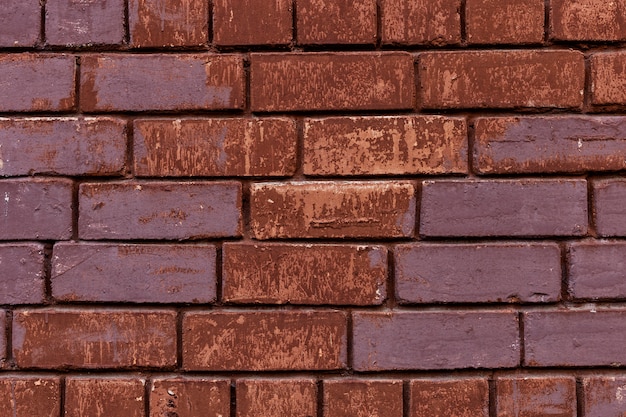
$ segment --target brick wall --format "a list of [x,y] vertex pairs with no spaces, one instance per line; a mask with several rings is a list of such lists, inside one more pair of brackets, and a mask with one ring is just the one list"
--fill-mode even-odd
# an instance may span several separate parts
[[394,417],[458,416],[463,417],[623,417],[626,406],[626,116],[626,0],[3,0],[0,13],[0,325],[0,417],[120,416],[139,417],[365,416]]

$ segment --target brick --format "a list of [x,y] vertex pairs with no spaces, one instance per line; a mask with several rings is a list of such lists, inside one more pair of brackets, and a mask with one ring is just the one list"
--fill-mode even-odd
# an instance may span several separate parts
[[240,231],[241,184],[234,182],[114,182],[110,183],[82,183],[79,190],[79,202],[80,212],[78,225],[80,237],[84,239],[179,239],[238,236]]
[[284,118],[275,118],[251,119],[236,118],[232,119],[137,119],[134,124],[134,149],[135,175],[140,176],[288,176],[293,175],[296,169],[297,130],[293,120]]
[[2,196],[2,206],[0,213],[3,217],[0,239],[9,240],[14,239],[45,240],[70,239],[72,232],[72,182],[65,179],[30,179],[0,180],[0,196]]
[[230,303],[299,304],[380,305],[386,297],[387,251],[383,246],[298,244],[269,244],[225,243],[223,247],[222,300]]
[[0,304],[31,304],[40,303],[44,301],[45,294],[44,247],[40,244],[29,243],[27,244],[0,244]]
[[569,291],[572,297],[586,299],[621,299],[626,298],[626,278],[623,267],[626,263],[626,242],[610,242],[594,241],[592,242],[577,242],[570,244],[568,252],[568,278]]
[[626,236],[626,224],[623,222],[626,215],[626,208],[623,203],[626,196],[626,181],[619,179],[608,179],[604,180],[593,181],[593,198],[596,230],[599,236]]
[[561,288],[561,260],[559,247],[555,244],[499,243],[495,244],[413,244],[401,245],[395,248],[395,285],[397,297],[402,303],[481,302],[553,302],[559,300]]
[[606,53],[597,53],[591,55],[591,103],[594,105],[622,105],[626,104],[626,52],[610,52]]
[[623,417],[624,409],[624,394],[626,390],[626,378],[621,376],[606,375],[594,376],[582,378],[583,394],[582,403],[585,417]]
[[137,47],[193,46],[205,45],[208,41],[208,28],[209,2],[205,0],[129,0],[128,13],[130,36],[130,45]]
[[252,110],[265,112],[274,111],[337,110],[375,110],[408,109],[413,108],[414,82],[413,59],[409,53],[400,52],[348,53],[293,53],[251,54],[251,90],[250,97]]
[[68,377],[66,381],[65,410],[64,417],[98,416],[125,417],[144,417],[144,379],[125,377],[101,377],[91,376],[89,377]]
[[413,236],[415,221],[415,191],[412,183],[404,181],[393,182],[303,182],[281,183],[260,183],[251,185],[251,228],[256,239],[286,238],[402,237]]
[[237,417],[271,416],[276,417],[311,417],[317,415],[317,387],[315,379],[291,378],[289,379],[243,379],[237,381],[236,386]]
[[626,312],[618,309],[612,310],[581,310],[534,312],[523,313],[525,341],[525,365],[534,367],[557,366],[563,367],[576,366],[619,366],[626,362],[626,353],[622,347],[623,341],[626,336]]
[[[76,64],[74,57],[63,54],[52,55],[48,54],[28,54],[0,54],[0,80],[11,80],[0,83],[0,111],[4,112],[37,111],[68,111],[74,108],[75,102],[75,90],[74,85],[76,78],[75,72]],[[49,81],[54,79],[54,83]]]
[[579,236],[587,233],[587,183],[583,180],[557,179],[521,179],[519,180],[459,180],[424,181],[422,188],[422,199],[420,227],[420,234],[426,236]]
[[333,2],[323,2],[315,0],[297,0],[297,39],[299,44],[372,44],[376,43],[377,27],[377,8],[375,0],[337,0]]
[[41,174],[68,175],[121,175],[125,167],[126,139],[125,123],[122,119],[112,118],[88,118],[0,118],[0,176],[11,176]]
[[215,301],[216,291],[216,250],[214,245],[123,245],[80,243],[59,243],[54,246],[51,276],[51,291],[54,298],[60,301],[118,302],[145,303],[209,303]]
[[86,310],[62,308],[24,309],[15,311],[13,317],[12,345],[14,358],[19,368],[79,368],[90,369],[152,367],[170,367],[176,364],[176,312],[161,310],[136,310],[94,309]]
[[6,316],[7,312],[0,309],[0,367],[4,367],[5,363],[6,356],[7,350],[7,341],[6,337],[7,329],[7,320]]
[[383,44],[401,44],[405,45],[422,44],[444,45],[449,44],[459,44],[461,40],[461,21],[460,17],[461,5],[460,0],[434,0],[425,1],[403,0],[381,0],[380,4],[381,10],[381,35]]
[[469,44],[525,44],[542,43],[544,35],[545,8],[543,0],[532,0],[523,2],[518,0],[469,0],[466,5],[467,36]]
[[124,39],[124,7],[124,0],[100,0],[96,1],[72,0],[54,0],[46,3],[46,42],[51,45],[121,44]]
[[625,0],[619,0],[608,2],[596,0],[552,0],[551,5],[551,38],[558,40],[581,41],[617,41],[626,39],[626,20],[624,16]]
[[288,45],[292,39],[292,2],[285,0],[213,0],[213,19],[214,41],[217,45],[227,46],[240,45]]
[[583,54],[577,51],[561,50],[550,51],[530,50],[516,51],[479,51],[427,52],[419,55],[419,69],[421,106],[428,109],[479,108],[579,108],[583,105],[584,81],[585,75]]
[[39,37],[41,26],[41,5],[39,0],[5,0],[3,3],[3,8],[0,14],[0,46],[5,47],[16,47],[33,46],[39,41]]
[[240,312],[195,312],[185,313],[183,320],[183,369],[188,370],[236,371],[303,370],[328,370],[345,368],[347,357],[347,317],[342,311],[242,311]]
[[138,55],[100,54],[83,56],[81,60],[81,108],[85,111],[199,110],[242,109],[245,101],[243,93],[244,87],[243,60],[239,55],[192,54],[160,55],[152,54]]
[[230,410],[230,381],[222,379],[212,379],[196,377],[160,377],[153,380],[150,391],[150,417],[164,417],[168,416],[187,417],[196,417],[201,409],[202,416],[209,417],[220,417],[229,416]]
[[474,169],[481,174],[532,173],[574,173],[592,171],[608,171],[626,169],[626,118],[611,116],[560,116],[558,117],[513,117],[479,118],[475,120],[474,157]]
[[497,368],[514,367],[519,364],[520,349],[517,314],[511,311],[488,312],[464,311],[434,311],[404,312],[363,312],[353,313],[353,368],[358,371],[454,369],[463,368]]
[[576,380],[572,377],[554,377],[544,376],[538,377],[517,376],[513,377],[501,377],[496,379],[496,390],[497,394],[496,407],[498,417],[511,417],[548,415],[558,417],[576,417]]
[[402,380],[368,380],[354,379],[350,380],[338,379],[324,381],[323,393],[324,397],[324,417],[367,417],[374,416],[403,417],[403,391]]
[[489,417],[489,390],[488,381],[483,378],[436,378],[434,379],[419,379],[410,381],[410,388],[409,417],[453,416],[460,417]]
[[304,130],[304,158],[303,167],[305,175],[386,175],[466,173],[468,169],[467,162],[467,129],[465,119],[439,116],[364,116],[362,117],[339,117],[319,119],[306,119]]
[[60,381],[58,377],[17,374],[5,374],[0,377],[0,397],[4,399],[0,403],[0,416],[21,416],[36,416],[57,417],[61,417],[61,396]]

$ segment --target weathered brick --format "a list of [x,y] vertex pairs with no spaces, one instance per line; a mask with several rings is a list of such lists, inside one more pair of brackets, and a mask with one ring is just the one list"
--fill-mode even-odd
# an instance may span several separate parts
[[520,349],[517,314],[511,311],[492,312],[460,311],[425,311],[421,312],[359,312],[353,314],[353,368],[358,371],[451,369],[464,368],[495,368],[514,367],[519,364]]
[[403,0],[381,0],[380,4],[381,8],[382,42],[386,44],[431,44],[436,45],[457,44],[461,43],[461,21],[460,17],[461,5],[460,0],[434,0],[425,1]]
[[587,231],[587,182],[583,180],[557,179],[522,179],[518,180],[482,180],[474,181],[456,180],[423,181],[420,229],[420,234],[427,236],[575,236],[584,235]]
[[135,175],[140,176],[288,176],[294,174],[296,167],[296,155],[297,133],[294,121],[286,118],[276,118],[250,119],[236,118],[232,119],[141,119],[134,122],[134,145]]
[[521,44],[542,43],[544,35],[544,25],[545,13],[544,0],[531,0],[523,1],[515,0],[469,0],[466,4],[467,37],[470,44]]
[[622,105],[626,104],[626,52],[607,52],[591,54],[591,102],[595,105]]
[[467,130],[465,119],[439,116],[366,116],[362,117],[341,117],[306,120],[304,130],[304,158],[303,167],[305,175],[382,175],[466,173],[468,169],[467,164]]
[[626,242],[601,242],[594,241],[592,242],[577,242],[570,244],[568,254],[568,274],[569,292],[574,298],[593,299],[621,299],[626,298],[626,276],[624,270],[626,263]]
[[13,317],[12,346],[15,360],[19,368],[84,368],[88,369],[150,367],[168,367],[176,364],[176,312],[161,310],[135,310],[93,309],[88,310],[59,308],[15,310]]
[[297,0],[297,39],[299,44],[372,44],[376,42],[377,27],[377,9],[375,0],[336,0],[332,2],[326,2],[314,0]]
[[154,110],[201,110],[242,109],[245,102],[243,64],[241,56],[235,55],[193,54],[161,55],[152,54],[138,55],[101,54],[83,56],[81,62],[81,108],[85,111],[131,111]]
[[558,40],[591,41],[614,41],[626,39],[626,19],[624,14],[625,0],[606,1],[600,0],[551,0],[551,37]]
[[213,0],[213,20],[214,40],[216,44],[225,46],[234,45],[286,45],[292,40],[292,1],[282,0]]
[[3,400],[0,403],[0,416],[7,417],[11,416],[16,417],[28,416],[37,417],[41,416],[50,417],[61,417],[61,396],[60,381],[58,377],[54,377],[43,375],[5,374],[0,377],[0,396]]
[[317,390],[316,381],[312,379],[295,378],[291,379],[243,379],[237,381],[236,386],[237,417],[271,416],[276,417],[312,417],[317,415]]
[[603,375],[599,376],[593,376],[582,378],[583,392],[583,396],[582,401],[585,417],[624,417],[624,408],[626,385],[626,379],[621,375],[617,376],[613,375]]
[[55,245],[53,253],[51,277],[51,291],[54,298],[61,301],[129,302],[174,303],[207,303],[215,301],[216,291],[216,248],[212,245],[122,245],[79,243],[60,243]]
[[562,377],[542,376],[538,377],[526,376],[516,376],[512,377],[500,377],[496,379],[496,388],[497,396],[496,403],[497,417],[539,416],[570,417],[576,417],[576,382],[574,377]]
[[31,304],[40,303],[44,301],[45,294],[44,247],[40,244],[29,243],[27,244],[0,244],[0,304]]
[[374,416],[403,417],[403,393],[402,380],[372,380],[350,379],[324,380],[323,392],[324,396],[324,417],[367,417]]
[[0,309],[0,367],[3,367],[5,362],[7,349],[6,348],[7,344],[6,335],[6,328],[7,322],[6,315],[6,311]]
[[115,118],[88,118],[0,118],[0,176],[10,176],[40,174],[77,175],[112,175],[121,174],[125,165],[126,142],[125,121]]
[[223,301],[232,303],[295,304],[323,304],[368,305],[381,304],[386,297],[387,257],[387,249],[381,246],[348,245],[274,244],[225,243],[223,247],[223,272],[222,281]]
[[130,45],[137,47],[191,46],[205,45],[208,41],[208,30],[209,2],[205,0],[129,0],[128,13],[130,36]]
[[626,311],[622,310],[592,310],[549,311],[524,312],[525,365],[530,366],[619,366],[626,363],[626,352],[623,348],[623,342],[626,337]]
[[496,244],[408,244],[395,247],[395,273],[397,298],[402,302],[432,303],[449,302],[551,302],[559,301],[561,288],[561,267],[560,250],[557,244],[500,243]]
[[585,75],[583,54],[577,51],[560,50],[556,51],[528,50],[520,51],[477,51],[427,52],[419,55],[419,70],[421,106],[430,109],[465,108],[579,108],[583,105],[584,81]]
[[241,184],[236,182],[115,182],[111,183],[89,183],[81,184],[79,192],[79,236],[84,239],[176,239],[239,236],[240,229]]
[[0,197],[2,201],[0,211],[2,218],[2,228],[0,228],[0,239],[21,239],[38,240],[70,239],[72,231],[72,182],[65,179],[47,179],[32,178],[28,179],[0,180]]
[[16,47],[33,46],[38,42],[41,26],[41,4],[39,0],[4,0],[0,14],[0,46],[5,47]]
[[222,379],[211,379],[196,377],[180,377],[160,377],[153,380],[150,392],[150,417],[198,417],[198,413],[205,417],[228,417],[230,412],[230,381]]
[[414,84],[413,59],[410,54],[402,52],[377,52],[373,53],[291,53],[251,54],[251,89],[250,98],[252,111],[350,110],[385,109],[409,109],[413,107]]
[[183,369],[188,370],[211,370],[215,371],[238,370],[262,371],[277,370],[328,370],[345,368],[347,358],[347,318],[343,312],[335,311],[242,311],[240,312],[194,312],[186,313],[183,320]]
[[123,377],[101,377],[97,376],[77,377],[67,377],[65,392],[65,408],[64,417],[104,416],[117,417],[144,417],[144,387],[145,381],[139,378]]
[[593,181],[593,197],[596,231],[601,236],[626,236],[626,224],[624,220],[626,217],[626,207],[624,204],[626,197],[626,181],[619,179],[609,179],[603,180]]
[[254,236],[258,239],[285,238],[332,238],[355,237],[404,237],[413,235],[415,223],[415,191],[412,183],[404,181],[388,182],[303,182],[281,183],[260,183],[251,185],[251,225]]
[[460,417],[489,417],[489,391],[488,380],[481,378],[437,378],[435,379],[419,379],[410,381],[410,388],[409,417],[455,416]]
[[75,90],[74,85],[76,77],[75,70],[76,62],[74,57],[63,54],[52,55],[48,54],[0,54],[0,80],[5,80],[0,83],[0,111],[6,112],[17,111],[69,111],[75,106]]

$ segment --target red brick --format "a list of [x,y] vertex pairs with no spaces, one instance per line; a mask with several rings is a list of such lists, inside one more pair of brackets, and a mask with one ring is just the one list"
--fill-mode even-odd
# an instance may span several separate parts
[[144,417],[144,386],[145,382],[143,379],[127,377],[106,377],[68,377],[66,381],[65,410],[64,417],[104,416],[117,417]]
[[426,236],[579,236],[587,233],[587,182],[583,180],[563,179],[522,179],[520,180],[443,180],[423,182],[420,228],[420,234]]
[[291,53],[251,54],[251,105],[253,111],[349,110],[386,109],[409,109],[413,107],[414,84],[413,59],[410,54],[402,52],[375,52],[370,53]]
[[41,26],[41,4],[39,0],[4,0],[2,5],[3,9],[0,15],[0,46],[5,47],[16,47],[33,46],[39,41],[39,37]]
[[559,247],[555,244],[499,243],[495,244],[408,244],[395,247],[395,272],[397,297],[401,302],[418,303],[461,302],[551,302],[559,301],[561,288],[561,260]]
[[213,18],[214,40],[215,44],[224,46],[235,45],[287,45],[292,39],[292,0],[213,0]]
[[44,302],[45,292],[45,286],[44,279],[45,275],[44,266],[44,249],[43,245],[31,243],[29,244],[0,244],[0,304],[32,304]]
[[608,179],[604,180],[593,181],[593,197],[596,231],[601,236],[626,236],[626,224],[624,220],[626,217],[626,207],[624,204],[626,197],[626,181],[621,179]]
[[510,311],[433,311],[411,312],[358,312],[353,314],[353,368],[358,371],[451,369],[464,368],[495,368],[514,367],[519,364],[520,349],[517,313]]
[[626,242],[619,242],[591,241],[589,242],[577,242],[570,244],[568,254],[568,275],[569,291],[573,298],[594,299],[626,299],[626,284],[624,268],[626,261]]
[[237,118],[233,119],[141,119],[134,122],[134,145],[135,175],[141,176],[292,176],[296,169],[296,153],[297,135],[295,123],[291,119],[281,118],[246,119]]
[[468,0],[466,6],[467,36],[469,44],[526,44],[539,43],[543,42],[545,13],[544,0]]
[[0,377],[0,397],[4,399],[0,403],[0,416],[7,417],[12,416],[17,417],[28,416],[39,417],[37,416],[56,417],[61,417],[61,399],[60,381],[58,377],[42,376],[35,375],[5,374]]
[[623,348],[623,342],[626,337],[626,311],[618,309],[612,310],[593,310],[546,311],[524,312],[525,357],[524,362],[526,366],[557,366],[561,367],[572,366],[620,366],[626,362],[626,352]]
[[216,251],[214,245],[122,245],[79,243],[59,243],[54,246],[51,276],[51,291],[54,298],[61,301],[129,302],[172,303],[207,303],[215,301],[216,287]]
[[348,245],[278,244],[225,243],[223,247],[223,270],[222,275],[223,301],[233,303],[292,304],[319,304],[374,305],[381,304],[386,297],[387,257],[387,249],[381,246]]
[[481,378],[438,378],[436,379],[419,379],[410,381],[410,390],[409,417],[453,416],[458,417],[489,417],[489,391],[488,380]]
[[183,321],[183,369],[188,370],[236,371],[303,370],[325,370],[340,369],[346,366],[347,333],[346,314],[338,311],[242,311],[238,312],[192,312],[185,314]]
[[516,376],[496,378],[497,406],[497,417],[540,416],[569,417],[576,417],[576,382],[574,377],[555,377],[543,376],[539,377]]
[[204,417],[228,417],[230,412],[230,381],[222,379],[211,379],[196,377],[176,377],[157,378],[153,380],[150,392],[150,417],[198,417],[199,413]]
[[403,0],[381,0],[381,9],[382,41],[386,44],[431,44],[436,45],[457,44],[461,43],[461,22],[460,18],[461,4],[460,0],[431,0],[427,1]]
[[317,415],[317,388],[315,379],[296,379],[245,379],[237,381],[236,388],[237,417],[252,417],[261,416],[284,417],[312,417]]
[[15,239],[43,240],[64,239],[70,239],[72,231],[72,182],[65,179],[40,179],[31,178],[27,179],[4,180],[0,181],[0,198],[2,198],[0,213],[3,217],[0,239],[10,240]]
[[19,368],[82,368],[89,369],[151,367],[170,367],[176,364],[176,312],[161,310],[137,310],[93,309],[89,310],[58,308],[15,310],[13,317],[12,346],[15,360]]
[[584,81],[585,75],[583,54],[577,51],[561,50],[548,51],[532,50],[518,51],[479,51],[427,52],[419,55],[419,69],[421,105],[429,109],[468,108],[579,108],[583,105]]
[[124,0],[100,0],[96,1],[72,0],[54,0],[46,3],[46,42],[51,45],[122,44],[124,37]]
[[324,381],[323,393],[324,397],[324,417],[367,417],[374,416],[403,417],[403,391],[402,380],[376,380],[338,379]]
[[626,39],[626,21],[624,8],[626,4],[623,0],[610,1],[596,0],[551,0],[551,37],[558,40],[591,41],[614,41]]
[[301,182],[283,183],[260,183],[251,185],[251,226],[256,239],[286,238],[333,238],[356,237],[408,237],[413,235],[415,223],[415,191],[412,183],[404,181],[392,182]]
[[340,117],[320,119],[309,119],[305,122],[304,135],[304,174],[309,175],[382,175],[466,173],[468,169],[467,164],[467,130],[465,119],[437,116],[365,116],[363,117]]
[[332,2],[327,2],[315,0],[297,0],[297,36],[299,44],[372,44],[376,43],[377,25],[377,8],[375,0],[336,0]]
[[76,78],[75,72],[76,62],[74,57],[63,54],[52,55],[48,54],[0,54],[0,80],[11,80],[11,82],[0,82],[0,111],[4,112],[21,111],[67,111],[73,109],[75,102],[75,89],[74,85]]
[[209,2],[205,0],[129,0],[129,13],[128,13],[130,36],[130,45],[138,47],[191,46],[205,45],[208,41],[208,30]]
[[591,55],[591,102],[595,105],[622,105],[626,104],[626,52],[609,52],[605,53],[598,53]]
[[89,183],[81,184],[79,194],[79,231],[81,239],[179,239],[236,236],[240,233],[241,184],[234,182],[113,182],[111,183]]
[[626,388],[626,379],[621,375],[616,376],[612,375],[595,376],[582,378],[583,392],[584,392],[582,400],[585,417],[624,417],[624,407]]
[[243,62],[241,56],[235,55],[197,54],[159,55],[151,54],[139,55],[100,54],[84,56],[81,61],[81,108],[85,111],[132,111],[155,110],[203,110],[242,109],[245,101],[243,93],[244,85]]
[[77,175],[118,175],[122,173],[125,164],[126,142],[125,121],[115,118],[88,118],[0,118],[0,175],[10,176],[40,174]]

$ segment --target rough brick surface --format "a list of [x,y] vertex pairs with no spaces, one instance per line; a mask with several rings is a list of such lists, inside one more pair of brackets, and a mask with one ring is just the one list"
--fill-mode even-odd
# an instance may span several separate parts
[[55,0],[46,3],[46,42],[52,45],[118,44],[124,40],[124,0],[100,0],[96,1],[86,0]]
[[418,379],[410,381],[410,394],[409,417],[449,416],[453,415],[461,417],[489,417],[489,387],[487,379],[477,378],[437,378],[433,379]]
[[64,417],[103,416],[144,417],[144,386],[145,382],[143,379],[126,377],[97,377],[70,377],[66,380],[65,411]]
[[41,5],[39,0],[5,0],[2,5],[3,9],[0,13],[0,46],[5,47],[14,47],[33,46],[39,39],[41,23]]
[[568,260],[569,292],[574,298],[593,299],[620,299],[626,297],[626,284],[624,268],[626,264],[626,242],[576,242],[569,246]]
[[43,302],[45,294],[45,283],[44,248],[42,244],[0,244],[0,304],[34,304]]
[[576,417],[576,380],[572,377],[561,377],[545,376],[536,377],[521,376],[517,377],[505,377],[496,379],[497,405],[497,417],[514,417],[530,415],[548,415],[558,417]]
[[153,380],[150,391],[150,417],[197,417],[199,413],[206,417],[220,417],[229,416],[230,408],[230,385],[228,380],[220,379],[210,379],[198,377],[160,377]]
[[624,392],[626,389],[626,379],[621,376],[606,375],[586,377],[582,381],[584,394],[583,399],[585,417],[619,417],[623,416],[624,410]]
[[595,222],[597,233],[601,236],[622,236],[626,235],[626,224],[624,221],[626,214],[626,207],[623,203],[626,196],[626,181],[619,179],[608,179],[593,182],[593,195]]
[[214,41],[219,45],[286,45],[292,40],[292,2],[285,0],[213,0],[213,17]]
[[544,35],[544,25],[545,13],[543,0],[532,0],[523,2],[518,0],[469,0],[466,4],[467,34],[468,42],[472,44],[530,44],[542,42]]
[[[7,347],[6,331],[0,334],[0,366],[4,367],[6,356],[7,351],[6,347]],[[0,329],[6,329],[7,321],[7,312],[0,309]]]
[[324,416],[331,417],[367,417],[371,416],[402,417],[403,407],[403,392],[402,381],[396,380],[377,380],[343,379],[341,380],[328,380],[324,382]]
[[312,417],[317,415],[317,386],[315,380],[299,378],[295,379],[265,380],[261,379],[243,379],[237,381],[236,388],[237,417],[273,416],[278,417]]
[[626,52],[612,52],[596,53],[591,56],[591,102],[595,105],[622,105],[626,104]]
[[376,0],[337,0],[333,2],[326,2],[315,0],[297,0],[297,41],[301,44],[372,44],[376,41],[377,9]]
[[599,0],[552,0],[551,5],[551,37],[558,40],[589,41],[614,41],[626,39],[626,24],[625,11],[626,3],[622,0],[618,0],[606,2]]
[[0,396],[3,400],[0,403],[0,415],[5,416],[34,416],[57,417],[61,417],[61,386],[59,377],[52,377],[48,375],[34,375],[4,374],[0,379]]

